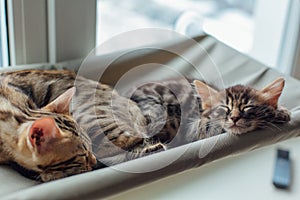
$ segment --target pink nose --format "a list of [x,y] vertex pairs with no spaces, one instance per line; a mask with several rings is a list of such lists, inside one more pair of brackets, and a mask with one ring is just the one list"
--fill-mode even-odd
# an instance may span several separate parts
[[235,123],[241,118],[237,117],[233,117],[235,116],[231,117],[231,120]]

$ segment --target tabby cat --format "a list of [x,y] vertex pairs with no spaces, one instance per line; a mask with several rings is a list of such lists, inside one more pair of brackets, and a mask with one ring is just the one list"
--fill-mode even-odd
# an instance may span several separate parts
[[17,165],[36,173],[31,173],[32,176],[43,181],[47,181],[58,178],[91,170],[96,163],[96,157],[91,153],[90,141],[84,131],[80,128],[69,114],[68,109],[68,104],[74,91],[72,88],[61,95],[55,100],[40,108],[30,98],[17,88],[10,86],[5,79],[1,78],[0,87],[0,163]]
[[39,178],[43,181],[48,181],[91,170],[102,165],[96,165],[96,158],[107,165],[114,164],[139,157],[165,148],[162,144],[148,141],[145,126],[145,120],[140,110],[132,101],[120,96],[108,86],[82,77],[76,77],[75,73],[67,70],[60,71],[50,70],[24,70],[4,73],[0,75],[2,81],[0,95],[1,93],[0,120],[1,125],[0,134],[0,162],[5,163],[10,162],[19,166],[28,171],[37,173]]
[[24,70],[12,72],[2,73],[0,77],[1,82],[0,86],[0,162],[19,166],[36,174],[43,181],[48,181],[91,170],[100,166],[96,164],[96,157],[101,162],[107,165],[119,163],[162,150],[166,148],[162,143],[173,143],[180,144],[222,133],[223,129],[234,134],[241,134],[272,123],[283,123],[289,121],[289,113],[283,109],[278,109],[277,102],[284,85],[284,79],[278,79],[262,90],[256,90],[249,87],[238,85],[219,92],[199,81],[194,81],[194,86],[175,80],[168,81],[161,84],[156,83],[145,85],[134,92],[132,98],[137,104],[119,95],[109,86],[81,77],[77,77],[72,71],[30,70]]
[[191,84],[187,81],[182,79],[174,79],[161,82],[147,83],[134,89],[131,99],[136,102],[141,109],[147,121],[148,131],[150,135],[163,143],[168,143],[169,147],[176,146],[222,133],[226,131],[237,136],[260,128],[275,126],[275,124],[285,123],[289,121],[290,117],[289,113],[286,109],[278,107],[278,100],[284,87],[284,78],[279,78],[260,90],[255,89],[251,87],[240,85],[230,87],[224,90],[218,91],[203,82],[196,80]]

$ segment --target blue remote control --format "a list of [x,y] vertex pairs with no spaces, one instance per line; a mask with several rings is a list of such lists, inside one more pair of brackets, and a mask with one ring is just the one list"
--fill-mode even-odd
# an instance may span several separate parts
[[278,149],[277,151],[277,155],[275,165],[274,173],[273,178],[273,182],[274,186],[278,188],[285,189],[289,187],[290,186],[291,178],[291,162],[289,156],[289,151]]

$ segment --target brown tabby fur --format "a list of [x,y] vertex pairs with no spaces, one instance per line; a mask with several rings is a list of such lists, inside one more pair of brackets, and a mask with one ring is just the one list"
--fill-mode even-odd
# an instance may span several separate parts
[[201,81],[195,80],[191,85],[187,80],[179,79],[174,79],[161,82],[151,83],[147,83],[135,89],[131,98],[134,101],[138,104],[147,120],[149,136],[150,135],[163,143],[167,143],[171,147],[216,135],[226,131],[232,134],[239,135],[261,128],[278,126],[275,124],[285,123],[290,120],[289,112],[285,109],[278,107],[278,101],[284,86],[284,80],[279,78],[261,90],[258,90],[247,86],[239,85],[233,86],[221,91],[217,91]]
[[[43,108],[38,108],[34,101],[21,91],[10,85],[5,77],[1,77],[0,90],[0,156],[0,163],[7,164],[14,163],[26,169],[36,172],[38,176],[34,178],[47,181],[92,170],[92,167],[96,164],[96,160],[90,149],[90,140],[82,129],[76,123],[73,118],[69,115],[67,110],[60,110],[51,102]],[[41,122],[48,122],[57,124],[53,128],[47,125],[42,126]],[[59,101],[54,101],[56,105],[61,105]],[[63,99],[66,95],[62,94]],[[69,102],[62,102],[67,104]]]
[[[76,77],[75,73],[65,70],[61,71],[41,70],[25,70],[21,71],[9,72],[0,74],[12,89],[18,90],[20,94],[30,99],[37,109],[42,108],[56,99],[70,88],[76,85],[76,93],[72,101],[70,111],[70,117],[77,122],[70,124],[69,122],[62,120],[66,126],[79,125],[87,134],[92,141],[92,150],[99,161],[107,165],[114,164],[142,156],[154,151],[163,149],[165,147],[159,143],[150,142],[146,139],[145,119],[137,106],[132,101],[120,96],[108,86],[82,77]],[[13,160],[23,167],[36,171],[36,167],[25,165],[20,161]],[[54,155],[58,158],[58,162],[63,163],[65,160],[62,153],[64,150],[59,153],[62,156]],[[53,177],[41,180],[45,181],[60,178],[62,177],[55,174]],[[46,163],[43,165],[51,165],[54,163]],[[76,152],[73,152],[74,156],[76,156]]]
[[[144,85],[136,90],[130,100],[119,95],[109,86],[81,77],[76,77],[75,73],[65,70],[60,71],[42,70],[25,70],[1,73],[0,104],[0,163],[16,163],[22,167],[37,173],[42,181],[47,181],[91,170],[96,167],[94,154],[99,161],[107,165],[119,163],[165,149],[162,143],[174,146],[219,134],[225,131],[238,135],[260,128],[279,123],[284,123],[290,120],[289,112],[284,109],[278,108],[278,99],[281,94],[284,84],[284,79],[278,79],[261,90],[239,85],[218,91],[199,81],[195,81],[192,85],[184,80],[171,80],[160,83],[152,83]],[[56,140],[54,144],[50,143],[46,154],[42,156],[31,151],[27,144],[29,127],[40,119],[44,120],[45,116],[55,119],[55,123],[66,139]],[[37,146],[42,142],[43,136],[32,138]],[[72,94],[74,85],[77,93]]]

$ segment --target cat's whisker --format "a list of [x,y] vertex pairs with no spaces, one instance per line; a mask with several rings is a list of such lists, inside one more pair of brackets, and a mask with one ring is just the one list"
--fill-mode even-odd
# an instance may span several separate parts
[[277,125],[273,123],[269,122],[267,122],[267,126],[265,127],[268,127],[272,129],[273,128],[276,130],[280,131],[284,131],[285,130],[281,127],[280,127]]
[[272,130],[278,130],[278,127],[280,131],[280,128],[275,125],[275,124],[268,122],[259,122],[258,125],[258,127],[264,129],[268,128]]

